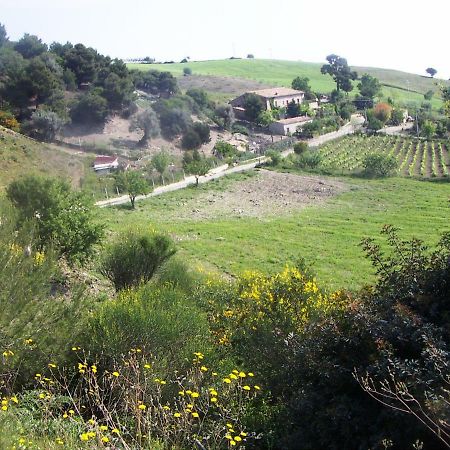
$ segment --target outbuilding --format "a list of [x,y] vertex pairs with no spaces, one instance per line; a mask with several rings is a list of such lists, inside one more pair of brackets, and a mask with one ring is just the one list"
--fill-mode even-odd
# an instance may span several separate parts
[[306,116],[297,117],[277,120],[269,125],[269,130],[272,134],[283,135],[289,135],[293,134],[300,128],[307,123],[312,122],[313,118]]

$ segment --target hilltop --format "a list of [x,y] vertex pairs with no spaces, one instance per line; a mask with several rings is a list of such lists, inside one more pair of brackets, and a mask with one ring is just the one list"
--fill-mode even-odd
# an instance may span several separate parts
[[[205,75],[211,77],[231,77],[250,80],[267,85],[289,86],[295,76],[305,76],[309,78],[313,91],[328,92],[336,87],[331,77],[321,74],[320,69],[323,63],[314,63],[299,61],[292,61],[257,59],[228,59],[224,60],[198,61],[185,63],[155,64],[127,64],[130,69],[148,70],[152,69],[167,71],[178,77],[183,77],[183,69],[187,67],[191,68],[194,75]],[[378,68],[352,66],[360,75],[367,73],[378,78],[383,85],[383,95],[389,96],[398,101],[423,101],[423,94],[430,90],[437,92],[436,82],[448,83],[446,81],[433,79],[429,77],[395,70]],[[437,95],[432,100],[433,107],[439,107],[441,102]]]

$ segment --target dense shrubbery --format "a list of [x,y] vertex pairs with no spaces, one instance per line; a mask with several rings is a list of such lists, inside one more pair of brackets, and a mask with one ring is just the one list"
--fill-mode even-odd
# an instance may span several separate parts
[[363,161],[363,172],[365,176],[372,177],[386,177],[395,173],[398,168],[397,160],[392,156],[377,153],[373,153],[366,156]]
[[7,189],[7,197],[18,210],[18,227],[32,226],[34,230],[34,237],[38,249],[45,251],[49,246],[54,248],[58,254],[65,257],[71,262],[83,262],[93,254],[93,246],[99,242],[103,234],[102,226],[94,222],[92,204],[82,193],[72,191],[68,183],[64,181],[50,178],[30,176],[12,182]]
[[119,237],[117,242],[113,244],[106,250],[101,262],[100,272],[111,281],[117,291],[148,282],[154,275],[157,270],[176,252],[173,243],[169,237],[151,232],[131,232],[131,231]]

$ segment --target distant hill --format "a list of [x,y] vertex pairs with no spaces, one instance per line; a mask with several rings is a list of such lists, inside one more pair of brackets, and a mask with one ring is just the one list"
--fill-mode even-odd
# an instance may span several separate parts
[[74,187],[79,187],[86,170],[86,161],[78,156],[38,142],[0,126],[0,192],[4,190],[9,183],[23,175],[32,174],[44,174],[54,176],[58,176],[70,180]]
[[[226,76],[254,80],[264,84],[272,85],[289,86],[295,76],[308,76],[313,90],[321,92],[328,92],[336,87],[330,76],[322,75],[320,71],[322,63],[313,63],[297,61],[291,61],[256,59],[223,60],[203,61],[183,63],[163,64],[127,64],[130,69],[148,70],[153,69],[170,72],[177,76],[183,76],[183,69],[187,67],[191,68],[194,75]],[[395,70],[366,67],[353,67],[359,74],[368,73],[378,78],[383,85],[383,93],[386,97],[391,96],[394,100],[406,102],[411,101],[423,102],[423,96],[429,89],[436,92],[432,101],[433,107],[439,107],[441,103],[435,80],[427,77]],[[444,83],[449,83],[445,81],[437,80]]]

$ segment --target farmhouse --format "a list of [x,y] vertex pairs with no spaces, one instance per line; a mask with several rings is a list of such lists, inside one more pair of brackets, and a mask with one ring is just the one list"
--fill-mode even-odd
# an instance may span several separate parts
[[269,125],[269,129],[271,133],[279,135],[289,135],[294,133],[306,123],[312,122],[313,118],[306,116],[300,116],[302,117],[297,117],[277,120]]
[[276,108],[287,107],[288,103],[293,101],[298,104],[301,104],[304,100],[305,92],[283,87],[274,87],[276,88],[262,89],[263,90],[250,91],[236,98],[230,102],[237,118],[244,118],[245,108],[245,98],[247,94],[255,94],[263,100],[266,110],[270,110],[275,107]]
[[93,167],[96,172],[104,172],[109,171],[112,169],[117,169],[119,165],[117,156],[104,156],[100,155],[95,158],[94,162]]

